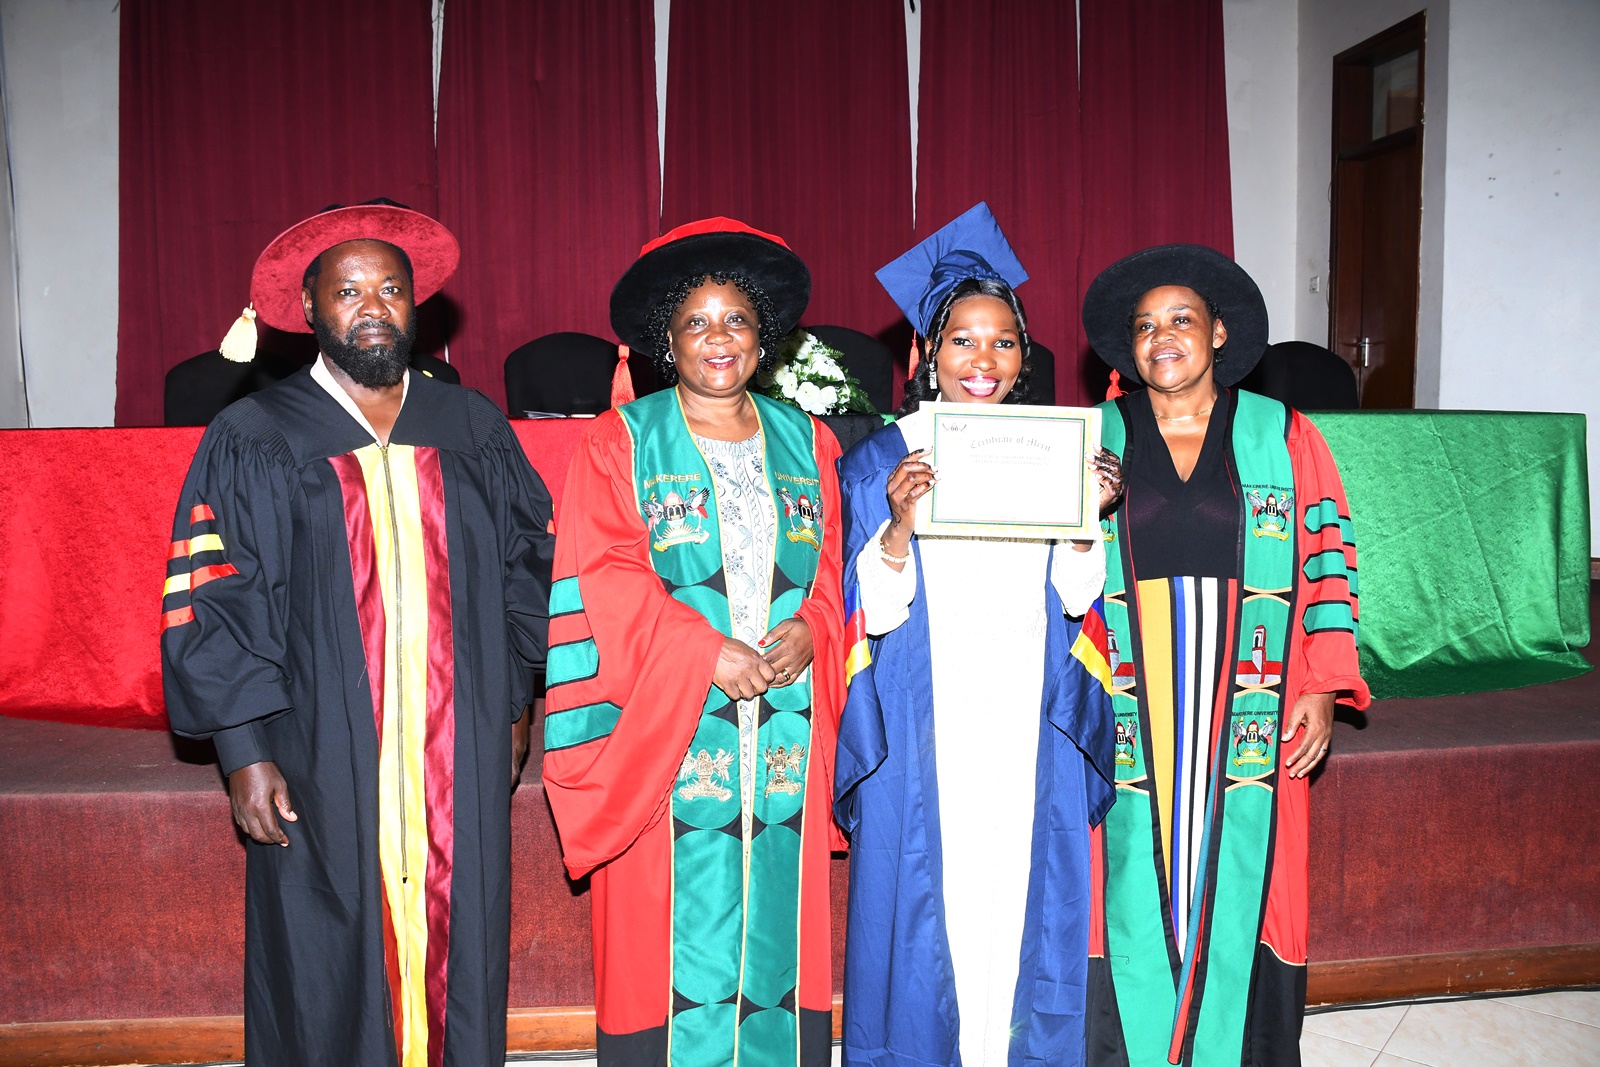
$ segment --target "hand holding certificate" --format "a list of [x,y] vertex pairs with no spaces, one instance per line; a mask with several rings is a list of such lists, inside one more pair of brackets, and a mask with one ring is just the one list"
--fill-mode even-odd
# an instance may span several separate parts
[[933,443],[930,463],[939,472],[935,487],[918,501],[916,531],[919,536],[1061,539],[1087,539],[1099,536],[1099,489],[1085,462],[1099,446],[1100,412],[1092,408],[932,403]]

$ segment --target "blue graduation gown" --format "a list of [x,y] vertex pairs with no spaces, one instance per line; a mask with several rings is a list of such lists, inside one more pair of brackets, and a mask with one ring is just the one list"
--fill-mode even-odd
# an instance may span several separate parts
[[[835,779],[836,817],[852,841],[844,988],[843,1061],[846,1065],[909,1067],[960,1064],[955,983],[945,924],[928,619],[919,548],[912,542],[920,582],[906,623],[870,643],[871,663],[852,677],[840,728]],[[1043,574],[1048,622],[1031,864],[1010,1057],[1010,1064],[1083,1064],[1090,896],[1089,828],[1101,819],[1113,800],[1114,758],[1110,701],[1101,683],[1070,653],[1082,625],[1068,620],[1047,571]],[[891,424],[852,448],[840,463],[845,530],[845,590],[854,588],[856,555],[890,515],[884,491],[889,474],[908,450],[900,430]],[[957,743],[980,746],[982,736],[957,739]]]

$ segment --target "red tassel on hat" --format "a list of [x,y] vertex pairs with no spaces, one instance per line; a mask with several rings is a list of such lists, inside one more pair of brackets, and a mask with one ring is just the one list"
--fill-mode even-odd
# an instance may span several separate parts
[[619,407],[636,399],[628,364],[630,350],[626,344],[618,344],[618,363],[614,372],[611,394],[611,404],[613,408]]
[[908,379],[914,377],[917,372],[920,360],[920,351],[915,333],[914,332],[911,340],[908,361]]
[[1113,400],[1123,395],[1125,391],[1120,387],[1120,375],[1118,371],[1113,369],[1110,374],[1110,378],[1105,397],[1106,400]]

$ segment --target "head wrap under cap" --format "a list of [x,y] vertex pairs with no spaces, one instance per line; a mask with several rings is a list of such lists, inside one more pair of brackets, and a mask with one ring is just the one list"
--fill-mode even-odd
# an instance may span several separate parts
[[926,337],[935,313],[943,301],[959,283],[970,278],[1002,281],[1014,290],[1029,278],[985,202],[981,202],[875,273],[877,278],[920,335]]

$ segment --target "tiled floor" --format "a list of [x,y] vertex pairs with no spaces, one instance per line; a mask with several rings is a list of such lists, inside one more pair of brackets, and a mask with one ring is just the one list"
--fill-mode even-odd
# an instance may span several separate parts
[[[1303,1067],[1549,1067],[1600,1067],[1600,991],[1570,990],[1500,998],[1406,1003],[1370,1008],[1357,1008],[1307,1015],[1301,1045]],[[592,1053],[519,1057],[508,1065],[558,1062],[575,1067],[594,1067]],[[838,1047],[834,1049],[834,1065],[839,1065]]]
[[1300,1048],[1304,1067],[1528,1067],[1597,1067],[1600,1063],[1600,991],[1559,991],[1501,998],[1409,1003],[1382,1007],[1350,1009],[1306,1016]]
[[[1303,1067],[1578,1067],[1600,1067],[1600,991],[1560,991],[1501,998],[1409,1003],[1375,1008],[1357,1008],[1307,1015],[1301,1042]],[[565,1060],[574,1067],[592,1067],[592,1056]]]

